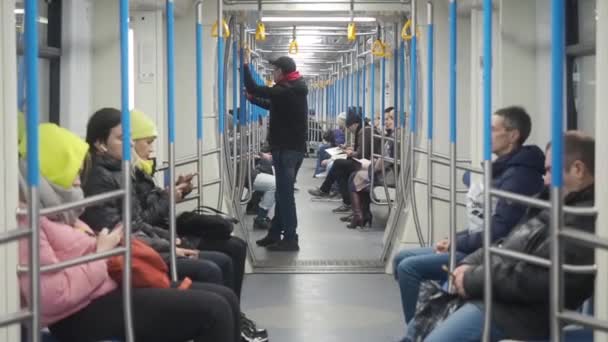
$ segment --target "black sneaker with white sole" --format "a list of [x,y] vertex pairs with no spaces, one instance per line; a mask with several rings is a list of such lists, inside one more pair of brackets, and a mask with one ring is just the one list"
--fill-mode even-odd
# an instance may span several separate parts
[[266,329],[261,329],[257,328],[256,323],[246,317],[244,313],[241,313],[240,321],[241,327],[241,337],[243,341],[252,342],[268,342],[268,334]]

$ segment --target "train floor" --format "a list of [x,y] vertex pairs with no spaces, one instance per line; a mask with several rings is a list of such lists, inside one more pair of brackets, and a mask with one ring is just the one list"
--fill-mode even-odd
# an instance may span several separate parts
[[326,202],[312,201],[307,189],[322,185],[323,178],[312,178],[316,159],[306,158],[298,174],[296,188],[299,190],[295,193],[299,224],[298,228],[300,251],[296,253],[274,252],[268,252],[265,248],[257,247],[254,241],[265,236],[266,231],[253,230],[252,226],[253,216],[247,216],[250,242],[256,260],[279,265],[291,265],[295,266],[317,262],[329,263],[346,261],[375,260],[380,258],[383,246],[382,241],[385,227],[388,216],[388,208],[372,206],[374,217],[372,228],[368,230],[355,230],[347,229],[345,223],[339,221],[340,215],[332,213],[332,209],[336,208],[342,204],[338,201]]
[[383,274],[248,274],[245,279],[242,303],[242,310],[261,326],[267,328],[272,342],[377,342],[384,341],[389,342],[398,341],[405,333],[405,327],[402,316],[398,288],[391,275]]

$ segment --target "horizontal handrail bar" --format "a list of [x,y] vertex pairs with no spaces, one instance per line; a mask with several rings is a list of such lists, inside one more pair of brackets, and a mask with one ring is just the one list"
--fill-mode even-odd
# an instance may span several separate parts
[[495,189],[491,188],[490,191],[491,196],[507,199],[536,208],[549,209],[551,206],[550,202],[536,198],[530,197],[507,191]]
[[[448,155],[439,153],[437,152],[433,152],[431,157],[440,158],[446,160],[450,160],[450,158]],[[418,153],[424,154],[428,155],[428,151],[425,149],[418,147],[414,147],[414,151]],[[472,159],[456,159],[457,163],[472,163]]]
[[[40,269],[40,273],[46,273],[60,270],[71,267],[90,262],[111,257],[116,255],[123,254],[127,251],[125,247],[118,247],[107,251],[98,253],[90,254],[80,257],[72,259],[49,265],[42,266]],[[28,273],[28,266],[18,266],[18,274]]]
[[[433,186],[435,188],[447,191],[449,191],[451,190],[449,186],[444,185],[435,183]],[[418,178],[414,178],[414,182],[417,183],[425,185],[429,186],[428,185],[428,181],[423,179]],[[468,189],[456,189],[456,192],[459,193],[468,193]]]
[[[446,199],[438,195],[434,194],[432,194],[431,197],[432,199],[441,201],[446,203],[450,203],[450,200],[448,199]],[[457,200],[456,205],[463,207],[466,207],[466,204],[462,202],[458,201]]]
[[388,162],[394,163],[395,161],[395,159],[390,157],[375,153],[374,153],[371,155],[375,158],[381,158]]
[[374,138],[383,139],[386,141],[390,141],[395,142],[395,140],[394,136],[385,136],[381,134],[379,134],[373,133],[372,135]]
[[593,216],[598,214],[598,211],[596,207],[583,207],[563,206],[563,211],[568,214],[584,216]]
[[[53,207],[41,209],[39,213],[41,217],[42,216],[46,216],[64,212],[69,210],[76,209],[108,201],[125,195],[125,191],[122,189],[120,189],[85,198],[82,200],[63,204]],[[27,210],[19,208],[17,212],[18,215],[23,216],[27,215]]]
[[18,323],[20,323],[29,319],[32,317],[32,312],[23,310],[23,311],[16,312],[8,314],[5,315],[0,317],[0,328],[10,325]]
[[[544,267],[549,268],[551,265],[551,261],[547,259],[523,253],[502,248],[494,247],[490,247],[491,253],[522,261],[528,262],[535,265]],[[595,274],[597,270],[597,265],[577,265],[565,264],[561,267],[566,271],[571,273],[584,274]]]
[[568,310],[557,314],[558,318],[564,321],[604,331],[608,332],[608,322],[596,319],[596,318]]
[[[492,196],[509,199],[517,202],[538,208],[547,209],[551,208],[551,203],[548,201],[526,196],[511,192],[495,189],[489,189]],[[597,208],[591,207],[583,207],[563,206],[564,213],[573,215],[588,216],[592,216],[597,214]]]
[[[191,155],[184,158],[176,161],[175,166],[177,167],[186,165],[197,162],[198,160],[198,156],[196,153],[195,155]],[[215,148],[210,150],[206,151],[203,152],[203,156],[207,156],[215,153],[219,153],[221,149],[217,148]],[[169,168],[168,163],[168,161],[164,161],[161,167],[157,168],[157,171],[163,171]]]
[[[177,204],[199,199],[199,194],[197,193],[192,193],[187,196],[179,202]],[[203,187],[204,187],[221,183],[221,179],[217,178],[219,179],[216,179],[209,181],[203,183]]]
[[579,230],[565,227],[560,231],[560,235],[565,238],[577,241],[585,244],[592,247],[597,247],[605,249],[608,249],[608,239],[589,233]]
[[456,169],[460,170],[469,171],[469,172],[481,175],[484,173],[482,169],[470,166],[462,165],[456,165]]
[[18,240],[31,234],[31,229],[21,229],[17,228],[19,229],[14,229],[0,234],[0,244],[2,244],[10,242],[16,240]]

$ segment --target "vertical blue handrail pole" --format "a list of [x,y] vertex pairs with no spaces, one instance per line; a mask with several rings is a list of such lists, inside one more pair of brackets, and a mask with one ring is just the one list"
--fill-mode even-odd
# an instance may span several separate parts
[[433,5],[430,0],[427,4],[427,46],[427,107],[427,190],[427,232],[428,246],[431,247],[435,240],[434,233],[433,198],[432,199],[433,179],[433,164],[432,160],[433,150],[434,111],[434,35],[433,12]]
[[367,74],[367,60],[365,56],[363,60],[362,71],[362,111],[363,113],[362,118],[364,119],[366,116],[366,102]]
[[238,108],[238,76],[237,78],[238,70],[238,55],[237,50],[238,46],[236,36],[236,28],[234,31],[232,42],[232,92],[233,128],[232,135],[233,151],[232,156],[233,160],[232,181],[232,195],[233,201],[241,202],[241,198],[237,198],[239,194],[239,187],[237,182],[240,182],[240,176],[237,178],[237,166],[241,156],[236,155],[239,151],[238,149],[237,136],[239,136],[241,140],[243,137],[237,134],[239,121]]
[[25,19],[24,23],[25,33],[25,49],[24,53],[25,65],[27,114],[26,119],[27,177],[29,188],[28,219],[31,227],[30,246],[30,266],[28,271],[30,291],[30,307],[32,314],[30,326],[30,332],[31,340],[36,342],[40,341],[40,290],[39,217],[39,131],[38,126],[39,122],[38,65],[38,0],[25,0]]
[[361,91],[361,70],[358,64],[360,59],[356,58],[357,64],[358,66],[356,76],[356,101],[357,113],[358,111],[361,103],[360,99]]
[[381,94],[381,121],[380,126],[383,127],[384,123],[385,116],[384,113],[386,106],[386,92],[385,88],[386,84],[386,61],[387,57],[382,57],[381,66],[381,84],[380,88]]
[[218,90],[218,114],[217,112],[218,120],[218,132],[220,151],[220,158],[219,169],[220,179],[217,208],[221,210],[223,206],[224,178],[225,151],[224,140],[224,122],[225,118],[224,85],[224,78],[223,69],[224,55],[223,16],[223,4],[222,0],[217,0],[217,25],[218,29],[217,42],[217,68]]
[[[376,111],[375,104],[375,66],[374,57],[371,53],[371,61],[370,65],[371,69],[370,84],[370,102],[371,120],[372,128],[375,123],[375,109]],[[365,134],[362,134],[363,140],[361,144],[363,153],[361,154],[365,155],[366,144],[365,139]],[[365,127],[365,121],[362,117],[362,129],[366,128]]]
[[[356,60],[356,58],[352,52],[351,53],[351,57],[350,76],[350,106],[354,107],[356,102],[355,97],[355,69],[354,65]],[[357,111],[355,108],[355,113],[357,113]]]
[[410,116],[409,155],[410,181],[409,185],[412,200],[413,216],[420,244],[424,246],[424,238],[421,231],[419,219],[416,207],[415,186],[414,180],[416,169],[416,154],[414,150],[418,132],[417,133],[418,124],[417,120],[418,116],[418,79],[417,38],[417,0],[411,0],[412,37],[410,43],[410,112]]
[[406,120],[406,114],[405,116],[406,111],[405,98],[406,100],[405,91],[406,93],[405,84],[406,80],[405,69],[405,43],[403,40],[400,44],[400,54],[399,59],[400,69],[399,73],[400,79],[400,90],[399,88],[400,96],[400,104],[401,112],[399,115],[401,116],[400,123],[400,128],[405,128]]
[[[450,172],[449,176],[450,182],[450,192],[449,196],[450,200],[449,222],[450,260],[450,271],[454,270],[456,263],[455,255],[456,247],[456,190],[456,152],[457,112],[457,56],[457,0],[450,0],[449,9],[449,95],[450,139]],[[452,288],[452,280],[450,277],[450,288]]]
[[203,184],[204,180],[203,172],[204,168],[203,157],[203,150],[204,146],[203,141],[203,125],[204,121],[203,114],[203,38],[203,29],[202,20],[203,16],[202,7],[203,3],[200,0],[196,5],[197,16],[195,30],[196,28],[196,90],[197,140],[198,170],[198,192],[199,198],[198,202],[199,206],[204,206],[204,201],[203,192],[204,188]]
[[[492,65],[493,61],[492,48],[492,31],[493,27],[492,18],[492,13],[493,9],[492,0],[484,0],[483,5],[483,115],[483,142],[484,146],[483,157],[484,179],[484,212],[489,213],[492,211],[490,189],[491,189],[492,157],[491,122],[492,116]],[[484,325],[483,340],[487,342],[491,341],[492,313],[492,287],[491,264],[491,219],[492,215],[484,215],[484,233],[483,240],[484,252],[483,256],[484,260]]]
[[395,47],[393,50],[393,102],[394,112],[393,110],[394,116],[393,114],[394,123],[396,124],[400,121],[398,116],[401,109],[399,101],[400,96],[399,95],[399,50],[398,46],[399,42],[399,38],[397,34],[398,30],[398,24],[396,23],[394,24],[395,38],[394,36]]
[[170,257],[171,275],[172,281],[177,281],[176,252],[176,219],[175,176],[175,74],[174,51],[174,0],[167,0],[166,5],[167,52],[167,107],[168,131],[169,139],[168,143],[169,155],[169,195],[170,203],[169,222],[171,246],[170,251]]
[[131,132],[129,98],[129,72],[128,68],[129,52],[129,0],[120,0],[120,64],[121,86],[121,123],[123,132],[122,143],[123,156],[122,171],[125,194],[123,202],[123,225],[124,233],[123,240],[125,248],[125,252],[122,287],[123,297],[123,306],[125,325],[125,340],[128,342],[134,342],[132,303],[132,283],[131,268],[132,263],[131,254],[131,233],[132,229],[131,224],[131,198],[132,194],[131,189]]
[[375,72],[375,66],[374,57],[372,54],[370,66],[371,70],[370,83],[370,111],[372,126],[375,122],[375,110],[376,112],[375,103],[375,85],[376,81]]
[[551,70],[551,103],[552,125],[552,151],[553,168],[551,190],[551,255],[550,282],[551,286],[550,295],[550,314],[551,320],[550,325],[551,341],[560,342],[562,338],[561,324],[558,316],[561,312],[563,307],[563,276],[561,269],[563,255],[560,245],[560,232],[563,221],[562,205],[563,165],[563,136],[564,126],[563,122],[564,106],[564,98],[563,94],[564,82],[565,31],[564,25],[565,19],[565,13],[564,0],[551,0]]

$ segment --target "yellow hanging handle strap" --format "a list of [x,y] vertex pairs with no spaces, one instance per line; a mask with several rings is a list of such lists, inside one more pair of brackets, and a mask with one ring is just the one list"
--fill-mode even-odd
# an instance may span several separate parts
[[356,26],[354,22],[352,22],[348,24],[347,31],[347,40],[351,42],[356,40]]
[[265,41],[266,39],[266,32],[264,23],[260,22],[258,22],[257,25],[255,36],[256,41]]
[[291,42],[289,46],[289,51],[288,53],[293,55],[298,54],[299,49],[297,41],[296,42],[295,37]]
[[[229,38],[230,36],[230,30],[228,25],[226,21],[224,20],[222,20],[223,32],[223,37],[225,38]],[[216,21],[212,27],[211,33],[212,37],[217,38],[218,36],[218,24]]]
[[386,46],[384,42],[383,42],[379,39],[375,40],[372,47],[372,54],[377,57],[385,57],[386,55]]
[[[406,40],[411,40],[413,37],[413,28],[411,28],[412,24],[412,23],[411,19],[408,19],[404,25],[401,32],[401,36],[403,40],[408,41]],[[420,38],[420,32],[418,27],[416,27],[416,36]]]

